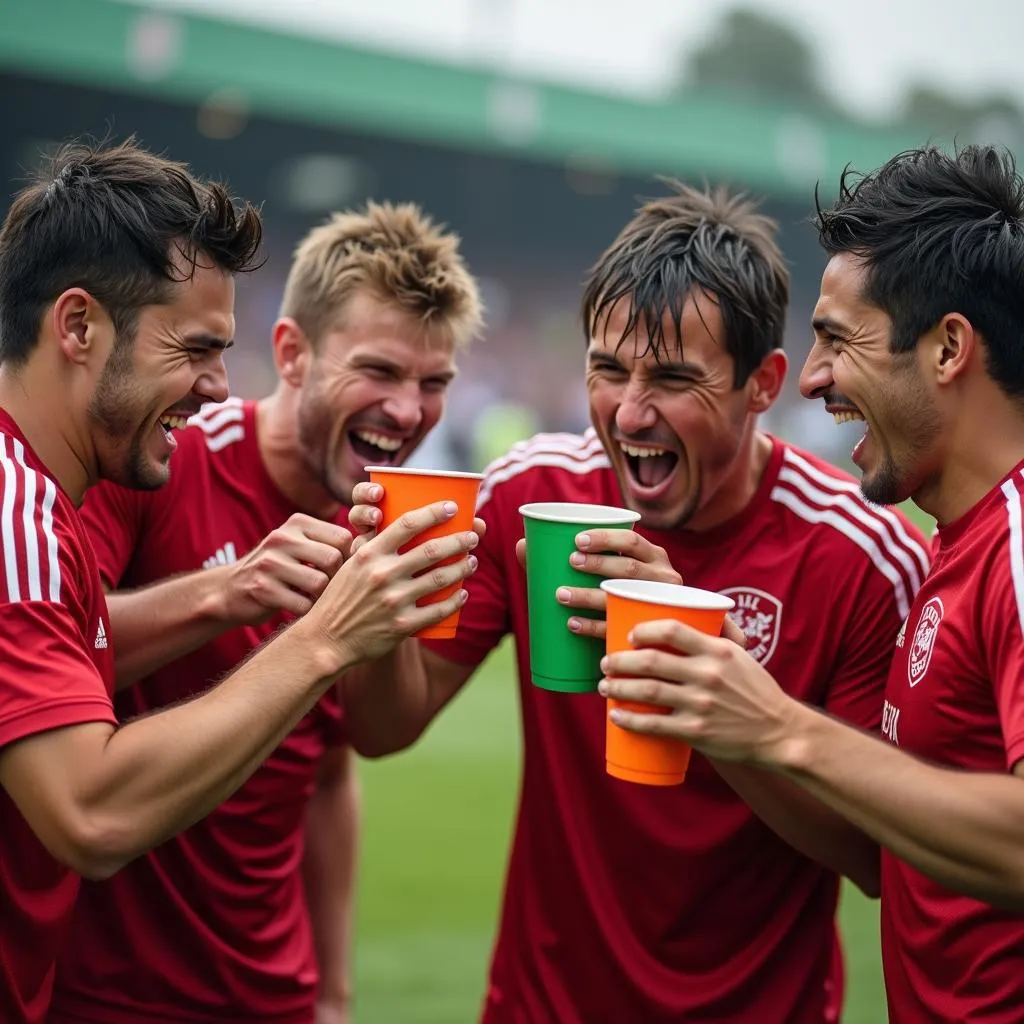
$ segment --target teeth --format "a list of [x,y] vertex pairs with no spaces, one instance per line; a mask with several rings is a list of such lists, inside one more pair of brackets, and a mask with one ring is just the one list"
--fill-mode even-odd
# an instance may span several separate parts
[[166,415],[159,418],[159,421],[167,430],[184,429],[188,421],[188,417],[177,415]]
[[837,412],[832,414],[836,424],[842,424],[853,421],[863,421],[864,417],[859,412],[849,411]]
[[662,455],[667,454],[666,449],[658,448],[640,447],[620,442],[620,446],[623,452],[632,457],[644,458],[655,457]]
[[390,453],[396,451],[401,447],[402,441],[398,439],[390,438],[372,431],[360,430],[356,430],[354,435],[362,440]]

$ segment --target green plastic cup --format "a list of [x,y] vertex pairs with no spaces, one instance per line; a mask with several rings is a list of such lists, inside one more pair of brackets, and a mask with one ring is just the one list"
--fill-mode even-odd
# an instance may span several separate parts
[[567,624],[570,617],[599,617],[598,613],[568,608],[557,601],[556,591],[561,586],[598,588],[602,578],[574,569],[569,563],[569,556],[577,550],[574,537],[586,529],[611,528],[631,529],[640,516],[637,512],[610,506],[562,502],[540,502],[521,506],[519,510],[524,519],[527,554],[527,581],[531,677],[534,686],[551,691],[575,693],[594,692],[601,677],[600,662],[605,652],[605,641],[571,633]]

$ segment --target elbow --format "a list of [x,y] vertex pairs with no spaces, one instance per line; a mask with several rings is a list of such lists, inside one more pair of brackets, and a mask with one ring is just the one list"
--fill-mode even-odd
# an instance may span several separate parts
[[374,735],[360,735],[354,731],[349,738],[351,746],[360,757],[370,760],[380,759],[403,751],[414,745],[422,734],[423,729],[418,729]]
[[115,823],[103,821],[95,817],[84,817],[69,824],[56,848],[51,850],[55,857],[67,867],[89,881],[102,881],[108,879],[135,858],[139,852],[131,847],[130,831]]
[[880,899],[881,895],[881,885],[879,874],[865,874],[858,877],[851,876],[851,880],[857,887],[865,897],[874,900]]

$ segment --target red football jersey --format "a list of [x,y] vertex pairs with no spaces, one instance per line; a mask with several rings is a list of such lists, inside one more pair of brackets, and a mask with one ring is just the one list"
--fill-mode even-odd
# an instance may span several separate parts
[[[521,503],[557,500],[622,505],[622,497],[598,437],[590,430],[584,435],[540,435],[490,466],[481,490],[480,514],[488,523],[456,639],[429,643],[436,655],[469,664],[478,664],[508,631],[517,637],[524,747],[520,804],[484,1015],[487,1024],[627,1022],[749,1022],[759,1024],[820,1024],[838,1019],[842,983],[834,921],[839,879],[786,844],[751,812],[704,759],[695,754],[682,787],[650,788],[610,778],[604,768],[606,701],[598,695],[548,693],[529,684],[526,579],[515,558],[515,541],[522,536]],[[866,505],[851,477],[776,440],[754,500],[732,520],[706,532],[640,530],[665,550],[687,583],[731,595],[754,656],[794,695],[866,728],[877,730],[892,644],[928,565],[923,537],[898,514]]]
[[[83,883],[68,949],[60,960],[51,1021],[123,1024],[236,1020],[307,1024],[313,1020],[318,971],[302,876],[305,807],[313,790],[318,763],[328,745],[343,742],[338,702],[333,694],[323,698],[258,770],[231,798],[200,822],[102,883]],[[105,580],[110,587],[132,588],[241,558],[296,511],[270,480],[257,447],[255,403],[233,401],[206,409],[179,433],[169,484],[148,494],[105,484],[92,490],[82,508]],[[234,629],[117,695],[116,708],[124,719],[186,699],[221,679],[281,626],[287,617],[280,614],[262,625]]]
[[[77,510],[34,453],[11,417],[0,409],[0,719],[0,748],[44,731],[94,721],[116,722],[111,700],[114,686],[113,653],[108,634],[109,621],[98,570]],[[53,985],[54,961],[66,934],[79,885],[79,877],[55,860],[39,841],[5,790],[0,789],[0,1020],[7,1024],[35,1024],[44,1020]]]
[[[890,742],[929,762],[967,771],[1005,773],[1024,757],[1024,545],[1021,526],[1024,477],[1020,466],[968,513],[939,531],[933,567],[898,638],[886,694],[882,730]],[[884,851],[882,906],[882,951],[891,1018],[900,1024],[936,1021],[984,1021],[993,1024],[1018,1024],[1024,1016],[1024,915],[1009,913],[951,891]]]

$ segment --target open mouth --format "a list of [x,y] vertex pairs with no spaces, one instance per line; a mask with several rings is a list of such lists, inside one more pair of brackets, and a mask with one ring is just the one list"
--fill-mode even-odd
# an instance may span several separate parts
[[620,442],[620,447],[626,458],[626,464],[631,480],[641,488],[654,488],[664,483],[671,475],[679,460],[678,455],[664,448],[638,445]]
[[834,421],[838,426],[853,422],[864,422],[864,433],[855,445],[851,453],[851,457],[855,464],[860,464],[860,458],[863,453],[866,442],[870,433],[870,429],[864,416],[854,405],[830,405],[825,407],[833,417]]
[[177,430],[184,429],[187,424],[190,414],[185,414],[169,412],[159,417],[158,421],[165,434],[169,437],[173,430]]
[[355,429],[348,432],[349,441],[354,451],[360,459],[365,460],[367,465],[389,465],[396,461],[403,444],[402,439],[391,437],[376,431],[361,429]]

